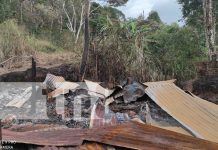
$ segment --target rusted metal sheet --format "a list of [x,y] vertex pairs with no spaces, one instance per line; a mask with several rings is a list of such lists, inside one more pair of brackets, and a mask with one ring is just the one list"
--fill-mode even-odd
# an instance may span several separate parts
[[181,127],[168,126],[164,127],[166,126],[156,126],[167,130],[168,130],[172,131],[183,134],[191,136],[193,135]]
[[37,130],[43,130],[50,129],[54,129],[67,128],[66,126],[62,126],[53,124],[49,125],[51,124],[22,124],[20,125],[13,125],[12,127],[8,128],[8,130],[18,132],[25,132]]
[[2,133],[2,137],[3,141],[16,141],[16,143],[31,144],[35,145],[50,146],[75,146],[82,145],[83,139],[85,135],[86,131],[87,130],[73,129],[67,129],[45,130],[41,131],[25,132],[15,132],[3,129]]
[[99,135],[97,131],[94,130],[90,131],[94,133],[88,138],[86,138],[90,141],[97,141],[101,143],[105,143],[111,145],[113,145],[135,149],[185,149],[186,146],[190,149],[216,149],[218,148],[218,144],[212,143],[214,144],[213,146],[209,144],[210,142],[198,139],[188,136],[177,133],[162,129],[151,126],[138,123],[127,123],[129,124],[125,124],[108,129],[104,130],[103,130]]
[[157,104],[164,110],[173,117],[197,137],[208,140],[216,142],[218,142],[218,106],[216,105],[196,97],[183,91],[174,84],[172,80],[171,81],[167,81],[155,82],[143,83],[147,86],[148,86],[145,90],[146,94]]
[[20,133],[3,130],[3,140],[12,140],[17,141],[17,143],[29,144],[45,146],[67,147],[71,146],[73,147],[77,146],[81,146],[84,141],[96,142],[119,147],[135,149],[204,149],[217,150],[218,144],[204,140],[195,138],[193,137],[184,135],[155,127],[134,122],[130,122],[125,124],[120,125],[101,128],[83,130],[81,129],[67,129],[53,130],[33,132],[24,132]]

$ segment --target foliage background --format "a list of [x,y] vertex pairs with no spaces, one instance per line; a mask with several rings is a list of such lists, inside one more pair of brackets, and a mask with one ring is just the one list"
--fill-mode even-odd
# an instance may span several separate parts
[[[138,18],[126,19],[124,14],[115,7],[118,4],[103,6],[92,2],[90,18],[90,48],[87,77],[100,81],[116,82],[129,76],[133,76],[140,81],[146,81],[163,80],[175,78],[182,80],[188,80],[196,77],[196,72],[195,63],[201,61],[207,60],[207,53],[201,19],[202,13],[197,0],[188,0],[193,3],[187,3],[187,0],[179,0],[178,2],[182,4],[184,17],[186,24],[182,27],[175,23],[170,25],[163,23],[157,12],[152,11],[146,19],[142,14]],[[80,34],[78,42],[75,42],[75,36],[69,29],[67,25],[69,21],[63,8],[63,3],[65,3],[65,8],[72,20],[76,18],[78,22],[73,22],[77,30],[79,27],[79,22],[81,15],[83,1],[75,0],[0,0],[0,62],[14,56],[33,55],[40,52],[47,56],[56,53],[71,53],[78,58],[70,60],[73,62],[81,58],[83,46],[83,27]],[[73,6],[74,6],[76,14],[74,13]]]

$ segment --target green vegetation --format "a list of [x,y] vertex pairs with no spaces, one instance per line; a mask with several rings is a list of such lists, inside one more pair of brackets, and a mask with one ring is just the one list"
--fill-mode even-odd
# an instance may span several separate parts
[[[216,34],[216,32],[218,29],[218,22],[215,20],[218,20],[218,1],[216,0],[203,0],[205,1],[197,0],[178,0],[179,4],[183,5],[182,6],[182,11],[184,20],[186,21],[186,25],[190,26],[193,28],[197,29],[198,34],[203,40],[201,41],[205,41],[204,43],[208,50],[208,53],[210,53],[214,51],[214,53],[216,53],[216,49],[218,42],[218,34]],[[210,56],[208,57],[211,57],[211,54],[209,54]]]
[[19,27],[18,26],[14,20],[8,20],[0,24],[0,29],[1,33],[0,40],[0,60],[2,61],[11,57],[19,55],[20,56],[30,52],[31,51],[31,47],[28,43],[24,42],[26,41],[26,36],[22,33],[24,33],[23,29]]
[[62,50],[62,49],[52,44],[49,41],[37,39],[33,36],[30,36],[25,30],[22,26],[18,26],[17,21],[15,20],[10,20],[10,19],[0,24],[0,29],[1,33],[0,39],[0,43],[1,61],[4,61],[2,60],[7,59],[14,56],[19,56],[30,55],[34,54],[34,51],[53,52],[60,50]]
[[[92,3],[89,20],[90,40],[90,46],[88,68],[87,73],[97,80],[107,80],[112,81],[122,79],[128,76],[133,76],[142,81],[151,80],[161,80],[175,78],[182,80],[187,80],[196,77],[195,63],[207,59],[207,54],[203,29],[197,27],[202,22],[192,23],[197,21],[196,16],[188,16],[189,12],[184,10],[185,17],[188,17],[186,26],[181,27],[177,24],[167,25],[162,22],[157,12],[152,11],[147,19],[141,16],[135,19],[126,19],[124,14],[114,7],[106,6],[101,6],[96,3]],[[2,61],[14,56],[19,55],[19,56],[37,53],[39,51],[48,53],[63,52],[67,51],[78,54],[78,57],[81,57],[84,43],[83,38],[84,34],[83,21],[84,1],[78,0],[10,0],[0,0],[0,60]],[[107,1],[115,6],[122,5],[111,1]]]

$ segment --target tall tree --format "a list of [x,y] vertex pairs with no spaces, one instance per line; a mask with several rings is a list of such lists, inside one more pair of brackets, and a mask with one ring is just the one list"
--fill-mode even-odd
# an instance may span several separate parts
[[85,3],[85,14],[84,19],[85,17],[84,33],[84,48],[82,58],[80,69],[80,80],[81,82],[84,78],[87,65],[88,58],[89,48],[89,22],[90,6],[91,3],[90,0],[86,0]]
[[193,27],[197,28],[200,33],[205,31],[206,46],[207,44],[208,52],[210,60],[215,59],[216,59],[216,49],[215,41],[217,41],[218,40],[218,36],[216,35],[215,34],[215,29],[218,29],[218,22],[217,24],[215,20],[218,18],[218,8],[217,10],[218,5],[218,1],[216,0],[178,0],[179,4],[183,5],[182,6],[182,9],[183,17],[185,20],[187,25],[193,26]]
[[[67,26],[70,32],[72,32],[73,35],[75,39],[75,44],[77,44],[81,30],[81,29],[83,25],[84,19],[83,21],[84,13],[84,5],[82,1],[80,2],[81,4],[81,12],[79,16],[80,16],[78,20],[78,17],[76,16],[78,16],[76,11],[75,9],[75,5],[73,1],[71,1],[71,4],[72,8],[70,8],[74,11],[72,11],[72,15],[70,15],[70,14],[65,7],[65,1],[63,1],[63,8],[64,12],[66,15],[68,21]],[[77,21],[79,21],[79,25],[78,27]],[[78,5],[77,8],[79,7]]]
[[149,15],[147,19],[150,21],[156,21],[157,23],[161,23],[162,22],[159,16],[158,12],[154,11],[151,11],[149,14]]
[[215,14],[213,13],[213,9],[212,0],[203,0],[203,4],[204,20],[205,31],[206,37],[206,41],[208,49],[208,53],[209,53],[210,60],[216,60],[217,55],[216,57],[215,39]]

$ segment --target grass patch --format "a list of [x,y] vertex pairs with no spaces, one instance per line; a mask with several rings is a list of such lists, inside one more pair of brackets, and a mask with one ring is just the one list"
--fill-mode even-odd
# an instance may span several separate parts
[[59,47],[54,45],[49,41],[36,39],[35,37],[31,37],[31,36],[27,38],[27,40],[29,44],[35,51],[39,51],[49,53],[63,51],[63,49]]
[[63,51],[63,49],[55,45],[51,42],[50,41],[42,40],[38,39],[33,36],[29,35],[28,32],[25,31],[25,28],[21,27],[17,24],[17,21],[12,19],[13,20],[8,20],[0,24],[0,61],[3,61],[11,57],[16,56],[23,56],[32,55],[36,53],[38,51],[49,53],[55,53],[53,52]]

